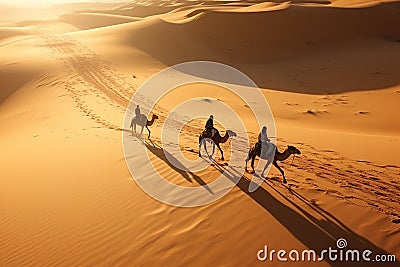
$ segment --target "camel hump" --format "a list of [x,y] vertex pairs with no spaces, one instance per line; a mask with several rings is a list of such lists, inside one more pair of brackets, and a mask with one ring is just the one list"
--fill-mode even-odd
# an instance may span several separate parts
[[262,142],[261,149],[260,158],[264,159],[268,159],[273,155],[276,150],[276,148],[275,144],[268,142]]
[[143,114],[140,114],[139,119],[139,124],[144,125],[145,125],[147,121],[147,117]]
[[204,137],[202,138],[211,138],[212,132],[212,131],[214,132],[214,136],[220,136],[219,131],[215,128],[210,129],[212,130],[206,129],[204,129],[201,135]]
[[143,114],[138,115],[137,117],[133,117],[131,123],[131,128],[134,123],[135,123],[142,126],[145,126],[147,122],[147,117]]

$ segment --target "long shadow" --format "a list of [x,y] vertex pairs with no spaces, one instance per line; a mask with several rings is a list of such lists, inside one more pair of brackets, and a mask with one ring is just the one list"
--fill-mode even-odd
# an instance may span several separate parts
[[[368,249],[372,251],[371,259],[376,255],[389,255],[390,253],[372,243],[363,237],[354,232],[343,223],[331,214],[321,208],[314,208],[324,219],[322,220],[318,219],[293,201],[274,188],[272,183],[266,182],[269,186],[283,198],[296,208],[294,210],[280,201],[264,188],[260,187],[253,193],[248,192],[250,181],[243,175],[237,186],[270,214],[294,236],[309,249],[313,249],[318,253],[327,248],[337,249],[336,245],[336,241],[341,238],[345,238],[348,243],[347,249],[359,249],[361,262],[351,261],[329,261],[326,256],[324,260],[332,266],[400,266],[400,262],[366,262],[361,260],[361,254],[364,250]],[[234,175],[226,171],[221,166],[215,167],[219,172],[224,173],[227,178],[234,181]],[[306,203],[305,198],[298,194],[296,197]]]
[[[318,206],[311,205],[307,199],[295,191],[288,188],[286,190],[320,215],[323,219],[317,218],[309,212],[275,188],[273,184],[267,180],[264,182],[270,189],[259,187],[255,192],[249,193],[248,190],[250,182],[244,175],[237,184],[240,189],[250,197],[267,212],[271,215],[293,235],[298,240],[308,248],[317,252],[317,258],[321,251],[329,248],[336,249],[336,241],[341,238],[347,239],[348,245],[346,249],[359,250],[361,261],[329,261],[326,256],[324,260],[332,266],[400,266],[400,262],[366,262],[361,260],[361,253],[367,249],[372,251],[371,259],[376,255],[389,255],[390,253],[375,245],[365,238],[356,233],[333,215]],[[191,181],[189,175],[193,177],[199,184],[203,186],[212,193],[205,183],[200,177],[193,173],[184,171],[178,168],[180,162],[176,160],[172,165],[163,153],[168,153],[159,146],[151,141],[147,141],[140,140],[145,144],[149,151],[168,164],[169,166],[188,180]],[[226,170],[224,165],[213,161],[213,167],[233,182],[235,182],[238,173],[233,173]],[[281,198],[290,203],[294,208],[289,207],[272,195],[269,191],[273,191]],[[169,155],[173,160],[174,158],[170,153]]]
[[[187,181],[192,182],[191,176],[199,185],[200,185],[204,187],[206,190],[210,192],[210,194],[214,194],[214,193],[209,187],[205,181],[199,176],[192,172],[188,171],[184,171],[183,169],[185,169],[184,165],[177,160],[174,156],[164,149],[150,140],[145,140],[144,143],[147,149],[161,160],[165,162],[171,168],[178,173],[187,180]],[[165,154],[168,154],[168,159],[167,157]]]

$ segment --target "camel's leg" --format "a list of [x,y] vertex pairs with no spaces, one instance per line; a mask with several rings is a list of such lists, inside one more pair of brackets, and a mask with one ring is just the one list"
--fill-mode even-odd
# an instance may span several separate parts
[[284,172],[277,163],[277,161],[274,161],[273,164],[281,173],[283,177],[283,183],[287,183],[284,173]]
[[268,166],[270,165],[271,161],[268,159],[265,165],[261,174],[262,177],[264,177],[264,173]]
[[148,139],[150,139],[150,136],[151,132],[148,127],[147,125],[145,126],[149,133],[148,134]]
[[247,168],[248,162],[250,158],[250,153],[251,149],[249,149],[249,151],[245,161],[245,170],[247,173],[248,169]]
[[222,154],[221,160],[224,160],[224,157],[222,149],[220,147],[219,143],[216,143],[216,145],[219,149],[221,153],[221,156]]
[[204,138],[203,142],[203,146],[205,150],[208,157],[210,157],[206,147],[206,141]]
[[143,134],[144,126],[142,126],[141,131],[141,136]]
[[201,146],[202,140],[200,135],[199,138],[199,147],[198,154],[199,152],[199,157],[201,157]]
[[215,144],[216,143],[212,142],[212,149],[213,147],[212,153],[210,157],[212,157],[214,155],[215,151]]
[[251,165],[253,172],[255,172],[254,165],[254,163],[256,156],[257,155],[253,155],[251,159]]
[[134,123],[134,129],[136,135],[136,123]]
[[130,125],[131,133],[133,136],[133,123],[132,119]]

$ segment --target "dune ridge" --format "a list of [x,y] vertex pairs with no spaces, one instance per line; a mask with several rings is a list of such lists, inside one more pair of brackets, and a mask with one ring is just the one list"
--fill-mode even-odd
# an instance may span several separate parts
[[99,28],[112,25],[116,25],[126,23],[138,21],[139,19],[134,18],[126,16],[118,15],[107,14],[97,13],[75,13],[71,14],[67,14],[60,17],[60,21],[71,25],[76,27],[81,30]]

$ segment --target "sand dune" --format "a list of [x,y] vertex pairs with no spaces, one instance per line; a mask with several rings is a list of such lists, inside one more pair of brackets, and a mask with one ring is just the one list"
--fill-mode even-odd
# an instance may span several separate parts
[[66,23],[70,24],[75,27],[82,30],[89,29],[98,28],[106,26],[114,25],[131,22],[140,20],[130,17],[118,15],[105,14],[97,13],[74,13],[72,14],[63,15],[60,17],[60,21]]
[[[0,85],[1,89],[0,96],[0,103],[6,100],[11,95],[27,84],[31,83],[43,73],[46,73],[53,68],[56,72],[61,67],[54,63],[54,59],[43,56],[45,49],[37,46],[37,44],[32,36],[32,31],[29,29],[16,27],[7,29],[1,28],[0,31],[2,36],[6,38],[0,39],[0,43],[2,52],[2,56],[0,60]],[[18,54],[14,52],[18,50]]]
[[[393,254],[400,259],[399,240],[400,203],[399,194],[400,161],[397,152],[400,148],[400,126],[396,117],[399,112],[399,29],[398,2],[376,4],[366,1],[339,0],[330,2],[267,3],[194,1],[182,2],[146,1],[133,3],[103,5],[89,3],[68,6],[63,16],[46,20],[24,21],[25,27],[0,27],[0,128],[1,165],[0,176],[0,251],[0,266],[190,266],[219,265],[240,266],[284,266],[284,262],[259,262],[255,254],[266,245],[272,249],[314,249],[318,251],[335,246],[338,238],[345,238],[352,249],[370,249],[376,254]],[[121,134],[130,142],[144,147],[157,171],[169,181],[180,186],[192,187],[201,185],[209,194],[214,194],[207,185],[228,168],[233,153],[231,141],[221,145],[227,159],[208,161],[207,169],[197,172],[181,170],[170,163],[166,155],[178,157],[177,153],[164,150],[161,146],[162,125],[174,107],[187,99],[198,98],[210,112],[221,112],[212,106],[216,101],[230,106],[242,119],[253,143],[260,130],[248,105],[222,88],[197,84],[182,86],[163,98],[151,112],[160,116],[152,127],[152,140],[132,135],[122,122],[132,95],[147,78],[165,67],[188,60],[214,60],[234,66],[255,80],[270,104],[277,128],[277,147],[282,152],[290,143],[303,153],[280,163],[289,182],[284,186],[280,172],[273,168],[259,189],[250,194],[248,190],[253,174],[246,172],[231,192],[214,203],[196,208],[181,208],[163,204],[148,196],[130,176],[121,147]],[[204,118],[194,118],[179,133],[180,152],[188,159],[197,159],[198,135],[204,127]],[[400,263],[324,262],[308,262],[306,266],[394,266]],[[127,158],[145,172],[150,167],[145,158],[134,151]],[[171,114],[173,122],[179,122],[187,112]],[[218,122],[217,126],[223,134],[231,127]],[[246,152],[249,145],[240,141],[239,151]],[[228,173],[223,177],[228,181],[234,180],[234,175]],[[142,108],[146,107],[148,99],[142,99]],[[305,266],[300,261],[292,266]]]
[[[398,126],[394,124],[392,114],[396,113],[398,74],[398,43],[396,39],[399,34],[397,27],[396,3],[389,3],[361,9],[348,10],[341,8],[291,6],[279,11],[268,11],[268,7],[262,5],[258,11],[243,12],[243,7],[236,8],[241,12],[232,12],[232,8],[218,6],[214,12],[211,7],[184,7],[163,16],[153,17],[142,21],[74,34],[75,37],[91,46],[100,42],[108,45],[97,49],[104,55],[110,53],[110,57],[125,69],[131,69],[137,75],[140,68],[152,69],[192,60],[211,60],[227,63],[244,71],[260,86],[274,91],[265,91],[274,111],[275,116],[285,120],[283,127],[295,127],[299,132],[293,133],[287,128],[281,133],[295,142],[296,138],[303,138],[309,142],[316,142],[317,132],[313,131],[323,125],[330,133],[334,148],[351,157],[370,157],[374,160],[382,160],[382,152],[385,161],[397,164],[398,160],[383,151],[393,151],[393,140],[397,140]],[[382,95],[377,98],[374,94],[364,93],[357,94],[351,93],[363,90],[383,90]],[[127,63],[124,59],[127,53],[138,59],[137,64]],[[354,113],[368,108],[370,113],[363,117],[355,117]],[[331,101],[321,101],[326,94],[339,94]],[[289,107],[284,103],[290,99],[296,99],[297,107]],[[373,103],[377,100],[387,103],[387,108],[383,109]],[[323,110],[313,117],[306,110]],[[370,150],[361,144],[372,140]],[[119,51],[112,51],[110,44],[120,46]],[[349,145],[355,142],[357,149],[349,149]],[[294,94],[281,94],[277,91],[289,92]],[[319,30],[320,25],[324,25],[324,31]],[[322,140],[318,145],[324,145]],[[297,93],[308,94],[302,96]]]
[[[138,17],[147,17],[152,15],[156,15],[163,14],[173,10],[177,7],[173,6],[167,6],[149,5],[145,6],[138,4],[133,4],[131,5],[123,5],[112,10],[108,10],[107,13],[115,15],[129,16]],[[96,12],[96,10],[91,10],[91,12]]]
[[[278,12],[265,13],[268,9],[262,9],[257,12],[244,13],[216,11],[200,9],[186,10],[186,14],[178,13],[178,19],[171,14],[166,16],[117,27],[110,31],[101,29],[96,32],[84,34],[85,38],[92,38],[106,34],[113,43],[138,48],[164,64],[171,65],[184,61],[206,59],[215,60],[236,66],[251,65],[247,69],[257,64],[256,70],[250,70],[249,74],[257,83],[270,88],[305,93],[336,93],[364,89],[380,89],[398,84],[398,64],[392,54],[398,55],[398,40],[400,33],[397,26],[399,22],[394,3],[349,11],[341,8],[313,7],[292,6]],[[281,74],[282,70],[277,71],[277,66],[270,66],[278,62],[286,62],[289,58],[290,62],[284,68],[296,59],[300,60],[293,64],[295,69],[299,65],[303,68],[295,72],[302,72],[299,78],[303,79],[303,73],[310,69],[312,73],[311,77],[306,77],[304,83],[310,83],[310,87],[294,83],[283,83],[283,78],[265,85],[265,75],[273,76]],[[352,78],[351,82],[341,83],[338,78],[347,75],[352,70]],[[354,47],[363,47],[354,52]],[[157,46],[161,41],[165,45]],[[187,16],[195,16],[188,20]],[[324,30],[319,30],[322,24]],[[179,23],[179,17],[183,23]],[[373,74],[379,72],[378,76]]]
[[30,30],[28,28],[12,27],[0,27],[0,42],[4,40],[3,39],[15,36],[28,34]]

